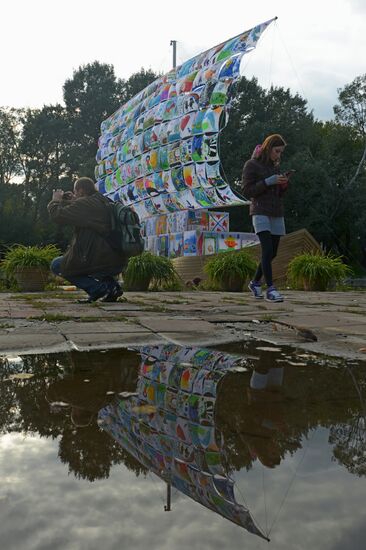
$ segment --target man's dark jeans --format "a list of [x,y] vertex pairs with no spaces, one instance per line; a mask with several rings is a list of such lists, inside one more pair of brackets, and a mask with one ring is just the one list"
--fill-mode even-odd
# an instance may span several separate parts
[[72,284],[88,293],[89,296],[93,298],[98,298],[104,296],[111,288],[112,279],[121,272],[120,268],[111,269],[89,275],[74,275],[65,277],[61,272],[60,266],[64,256],[60,256],[55,258],[51,263],[50,269],[55,275],[60,276],[68,280]]

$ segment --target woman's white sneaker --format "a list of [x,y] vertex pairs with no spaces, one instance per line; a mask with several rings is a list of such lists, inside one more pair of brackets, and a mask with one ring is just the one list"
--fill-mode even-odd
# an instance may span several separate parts
[[262,299],[264,298],[262,290],[261,285],[256,283],[252,281],[249,282],[248,288],[252,293],[255,299]]
[[266,295],[266,300],[270,302],[283,302],[284,300],[283,296],[279,293],[275,287],[271,287],[267,290]]

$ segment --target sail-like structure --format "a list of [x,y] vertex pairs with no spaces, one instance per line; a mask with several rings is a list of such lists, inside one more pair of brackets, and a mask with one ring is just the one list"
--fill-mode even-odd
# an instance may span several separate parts
[[223,434],[215,428],[215,404],[221,381],[227,373],[246,370],[244,358],[213,350],[170,345],[146,346],[140,350],[142,359],[137,388],[137,394],[126,399],[121,398],[99,411],[98,420],[100,427],[111,435],[120,445],[149,470],[192,499],[252,533],[266,539],[266,535],[255,523],[247,507],[237,502],[234,493],[234,482],[228,473],[225,458]]
[[234,82],[240,77],[240,64],[242,56],[254,49],[262,33],[274,19],[271,19],[190,59],[156,80],[131,99],[102,123],[95,173],[99,190],[113,200],[120,200],[126,205],[132,205],[141,220],[154,216],[190,209],[199,209],[239,204],[243,202],[231,189],[224,177],[219,155],[219,134],[227,123]]

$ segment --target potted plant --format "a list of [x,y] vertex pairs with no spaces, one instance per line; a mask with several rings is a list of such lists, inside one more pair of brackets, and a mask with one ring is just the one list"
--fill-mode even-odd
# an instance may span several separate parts
[[239,292],[243,290],[244,283],[248,281],[254,273],[256,268],[256,262],[250,254],[244,250],[234,251],[223,252],[216,256],[208,260],[204,267],[205,272],[207,273],[211,282],[220,286],[223,290],[235,292]]
[[4,257],[0,264],[1,269],[6,273],[7,277],[15,279],[21,291],[38,291],[43,290],[48,279],[50,262],[56,257],[60,255],[60,251],[55,245],[48,245],[43,247],[37,246],[13,245],[6,250]]
[[179,278],[179,277],[170,259],[162,256],[156,256],[148,252],[143,252],[142,254],[130,258],[124,276],[124,282],[127,289],[135,291],[146,291],[152,282],[157,286],[165,284],[175,283]]
[[327,254],[317,252],[315,253],[307,253],[301,254],[292,259],[289,264],[287,273],[290,284],[294,287],[298,289],[317,291],[325,291],[329,287],[330,283],[338,282],[351,274],[352,270],[348,266],[343,263],[342,258]]

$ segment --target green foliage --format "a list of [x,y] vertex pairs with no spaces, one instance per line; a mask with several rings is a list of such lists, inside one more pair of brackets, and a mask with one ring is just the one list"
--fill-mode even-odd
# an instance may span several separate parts
[[366,135],[366,74],[364,74],[355,78],[351,83],[346,85],[343,89],[338,90],[339,94],[339,105],[334,106],[334,112],[336,116],[336,120],[341,123],[351,126],[356,129],[356,130],[363,139]]
[[170,259],[169,258],[156,256],[148,252],[143,252],[141,255],[130,258],[128,264],[124,277],[124,280],[127,290],[147,290],[151,282],[156,287],[160,287],[163,285],[175,285],[179,281],[179,277]]
[[244,283],[254,274],[256,267],[256,263],[252,256],[245,250],[233,251],[224,252],[208,260],[204,267],[205,272],[207,273],[212,283],[220,285],[223,290],[236,291],[242,290]]
[[342,262],[342,258],[319,253],[307,253],[296,256],[289,264],[288,269],[288,277],[290,284],[296,288],[303,288],[306,290],[325,290],[329,287],[330,283],[334,283],[340,281],[351,274],[352,270]]
[[85,176],[94,177],[95,160],[100,132],[100,123],[114,112],[125,102],[157,78],[156,74],[150,70],[142,69],[125,81],[116,77],[113,66],[95,61],[86,65],[80,66],[73,74],[72,78],[66,80],[63,88],[67,117],[70,129],[69,134],[68,164],[72,173]]
[[21,164],[17,146],[20,134],[20,128],[19,124],[20,110],[0,107],[0,185],[9,184],[13,177],[19,175],[21,172]]
[[[313,115],[307,111],[306,101],[298,95],[291,95],[289,89],[271,87],[267,92],[258,83],[256,79],[249,80],[243,77],[236,86],[229,121],[220,138],[220,153],[227,178],[229,182],[240,182],[243,164],[250,157],[255,146],[263,141],[266,136],[272,133],[281,133],[289,145],[286,150],[285,162],[289,162],[290,157],[299,149],[311,142],[311,132],[313,124]],[[289,168],[297,168],[289,164]]]
[[32,221],[35,225],[40,219],[47,220],[48,216],[46,208],[52,193],[52,189],[64,187],[71,189],[72,185],[71,180],[68,175],[69,122],[64,108],[60,105],[49,105],[39,109],[28,109],[25,113],[22,121],[23,125],[22,134],[19,146],[25,178],[24,185],[24,211],[30,210],[32,214]]
[[155,73],[150,69],[146,70],[142,67],[139,71],[131,75],[124,84],[124,94],[123,101],[127,101],[137,94],[151,83],[157,79],[159,75]]
[[73,74],[72,78],[67,79],[63,87],[65,105],[70,128],[70,138],[68,154],[68,163],[72,172],[84,176],[94,177],[95,158],[101,122],[113,113],[123,103],[124,83],[121,79],[116,78],[113,66],[96,61],[79,67]]
[[12,275],[16,270],[28,267],[43,267],[48,269],[51,261],[56,257],[60,255],[59,249],[53,245],[48,245],[44,247],[18,245],[14,245],[5,252],[4,258],[0,263],[1,269],[8,275]]

